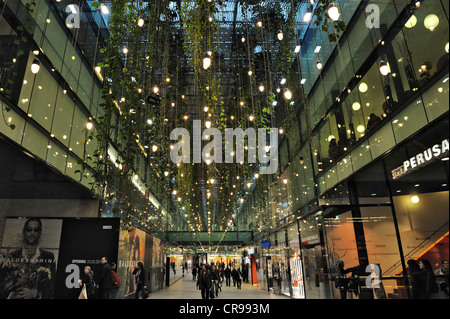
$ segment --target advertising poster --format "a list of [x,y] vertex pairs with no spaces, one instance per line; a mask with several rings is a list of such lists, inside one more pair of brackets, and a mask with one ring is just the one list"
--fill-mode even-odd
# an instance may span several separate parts
[[138,262],[142,262],[147,271],[149,266],[145,264],[145,251],[146,233],[136,228],[132,228],[131,230],[120,230],[119,249],[119,253],[117,267],[117,273],[121,281],[121,286],[118,294],[118,298],[127,298],[134,297],[134,293],[136,289],[135,279],[132,273],[137,266]]
[[[103,265],[100,260],[105,256],[109,263],[117,263],[118,240],[120,223],[120,219],[116,218],[68,218],[63,219],[58,264],[58,270],[56,276],[55,296],[59,299],[77,299],[81,291],[79,280],[83,278],[85,267],[89,267],[97,284],[101,282],[100,278]],[[98,290],[91,298],[98,298]]]
[[298,251],[294,251],[294,256],[290,258],[291,281],[293,296],[294,299],[303,299],[305,298],[304,287],[304,283],[302,269],[302,263]]
[[20,218],[6,218],[4,235],[0,252],[0,299],[49,299],[53,298],[60,241],[62,220],[58,219]]

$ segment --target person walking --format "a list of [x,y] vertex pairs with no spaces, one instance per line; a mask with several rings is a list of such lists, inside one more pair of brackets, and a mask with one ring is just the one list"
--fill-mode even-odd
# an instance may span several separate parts
[[135,277],[136,288],[135,293],[135,299],[139,299],[139,294],[141,291],[142,298],[145,299],[146,289],[145,281],[146,273],[142,262],[138,262],[137,267],[134,269],[133,274]]
[[231,272],[231,276],[233,280],[233,287],[236,287],[236,283],[237,271],[235,267],[233,265],[233,268]]
[[231,277],[231,270],[227,264],[226,270],[225,268],[224,274],[227,288],[228,287],[230,286],[231,279],[230,281]]
[[424,276],[420,269],[419,265],[416,260],[412,259],[411,259],[407,261],[408,266],[410,283],[411,289],[410,288],[411,294],[411,298],[414,299],[424,299],[426,298],[425,289],[425,283]]
[[108,262],[108,258],[103,256],[101,261],[103,265],[102,268],[99,283],[99,295],[100,299],[110,299],[109,297],[110,291],[113,286],[112,273],[111,266]]
[[241,289],[242,280],[243,276],[240,268],[239,266],[236,272],[236,275],[237,289]]
[[220,275],[219,271],[214,264],[212,267],[211,273],[211,277],[212,281],[213,289],[214,292],[216,297],[218,297],[219,284],[220,280]]
[[439,288],[437,282],[436,277],[433,270],[430,262],[426,259],[421,259],[419,262],[419,266],[424,275],[425,287],[426,298],[429,299],[438,299]]
[[191,268],[193,269],[192,270],[193,280],[196,280],[197,272],[197,267],[195,266]]
[[202,299],[210,299],[211,280],[211,272],[205,267],[207,266],[203,264],[202,268],[199,273],[197,283],[198,288],[202,291],[201,292]]

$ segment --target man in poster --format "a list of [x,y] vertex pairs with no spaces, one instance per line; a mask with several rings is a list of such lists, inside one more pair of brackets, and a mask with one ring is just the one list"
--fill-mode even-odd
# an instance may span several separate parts
[[48,299],[53,297],[54,282],[56,267],[56,261],[53,253],[42,248],[39,245],[42,233],[42,223],[40,219],[36,218],[30,218],[24,224],[22,232],[22,247],[10,253],[8,257],[4,255],[0,271],[0,298],[17,299]]

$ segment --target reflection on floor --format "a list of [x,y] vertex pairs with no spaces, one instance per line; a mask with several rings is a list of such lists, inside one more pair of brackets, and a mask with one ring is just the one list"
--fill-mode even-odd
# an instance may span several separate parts
[[[184,277],[173,284],[157,292],[149,294],[149,299],[201,299],[201,291],[196,289],[196,281],[193,280],[192,275]],[[221,291],[219,291],[218,299],[289,299],[289,297],[284,295],[277,295],[270,293],[266,290],[262,290],[260,286],[247,283],[242,283],[241,290],[233,286],[233,282],[231,280],[231,287],[225,287],[225,281]]]

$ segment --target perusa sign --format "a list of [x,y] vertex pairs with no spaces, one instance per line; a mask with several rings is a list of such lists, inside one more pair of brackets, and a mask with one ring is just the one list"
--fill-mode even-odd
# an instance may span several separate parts
[[436,144],[424,151],[412,157],[408,160],[404,161],[403,165],[393,170],[392,171],[392,176],[394,180],[430,163],[435,160],[443,157],[449,154],[449,140],[445,138],[440,144]]

